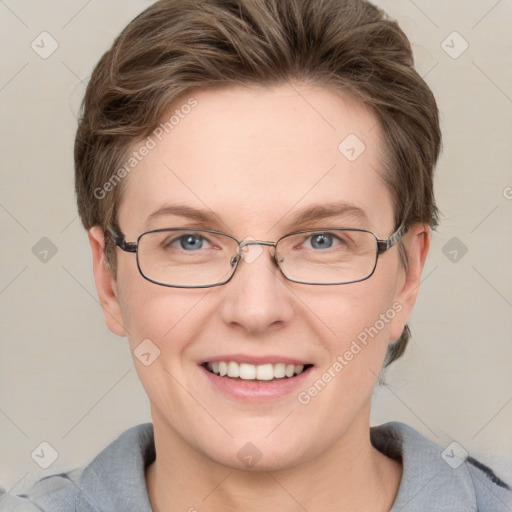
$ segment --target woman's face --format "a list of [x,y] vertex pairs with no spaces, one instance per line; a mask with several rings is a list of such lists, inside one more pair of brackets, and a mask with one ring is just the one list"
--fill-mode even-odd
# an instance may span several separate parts
[[[95,270],[101,295],[109,282],[113,291],[102,298],[109,327],[118,334],[128,336],[138,374],[149,397],[156,432],[166,432],[167,438],[200,456],[230,467],[272,469],[291,467],[322,454],[342,437],[368,430],[371,395],[383,363],[389,340],[398,338],[412,308],[428,243],[428,229],[413,229],[403,238],[412,262],[407,272],[400,266],[397,246],[381,255],[372,278],[357,283],[328,286],[298,284],[285,279],[273,261],[271,247],[250,245],[232,280],[223,286],[203,289],[166,288],[143,279],[137,268],[135,255],[117,250],[117,278],[110,281],[97,252]],[[339,227],[368,229],[385,240],[395,229],[391,195],[382,181],[380,155],[382,140],[376,116],[351,97],[304,85],[284,85],[274,88],[209,90],[195,93],[196,107],[179,110],[189,97],[172,107],[181,111],[178,122],[152,135],[152,147],[125,179],[125,191],[120,208],[119,225],[129,243],[144,231],[162,228],[212,229],[226,232],[240,240],[251,239],[273,241],[296,230]],[[234,376],[241,362],[247,379],[212,374],[206,365],[229,363]],[[287,365],[311,365],[294,377],[280,377]],[[322,250],[326,240],[308,240],[308,250]],[[195,243],[178,241],[172,247],[193,252]],[[250,379],[254,366],[262,379],[277,373],[271,381]]]

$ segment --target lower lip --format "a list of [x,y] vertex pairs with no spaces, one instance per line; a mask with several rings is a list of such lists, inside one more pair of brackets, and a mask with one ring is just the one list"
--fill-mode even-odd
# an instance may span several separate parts
[[222,377],[212,373],[202,366],[198,366],[204,375],[205,374],[212,386],[224,393],[240,400],[254,402],[260,402],[274,400],[285,396],[291,393],[302,385],[309,374],[313,367],[308,368],[300,374],[290,378],[274,379],[269,381],[244,380],[236,378]]

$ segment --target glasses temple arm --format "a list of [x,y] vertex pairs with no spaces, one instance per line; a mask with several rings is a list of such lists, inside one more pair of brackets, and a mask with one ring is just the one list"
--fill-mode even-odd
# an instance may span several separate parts
[[130,243],[126,242],[125,237],[123,234],[115,230],[112,235],[112,242],[123,251],[128,252],[137,253],[137,243]]
[[408,229],[406,226],[403,225],[397,229],[387,240],[377,240],[378,250],[379,254],[386,251],[392,247],[407,233]]

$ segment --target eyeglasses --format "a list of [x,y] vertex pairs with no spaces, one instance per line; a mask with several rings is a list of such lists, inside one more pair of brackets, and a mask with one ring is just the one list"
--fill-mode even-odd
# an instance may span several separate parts
[[[372,276],[376,267],[378,256],[395,245],[408,229],[402,225],[387,240],[380,240],[373,232],[361,229],[333,228],[299,231],[284,236],[275,242],[247,239],[240,241],[230,235],[212,230],[198,230],[187,228],[176,228],[158,229],[142,233],[134,243],[128,243],[122,233],[114,229],[113,244],[126,252],[135,253],[139,271],[145,279],[158,285],[181,288],[205,288],[223,285],[231,280],[242,259],[250,264],[263,250],[261,246],[273,246],[273,258],[284,277],[293,282],[312,285],[339,285],[363,281]],[[251,256],[248,246],[259,246]]]

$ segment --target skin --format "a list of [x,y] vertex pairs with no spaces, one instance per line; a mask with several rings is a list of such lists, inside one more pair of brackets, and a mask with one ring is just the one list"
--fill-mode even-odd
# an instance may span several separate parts
[[[157,457],[146,473],[149,497],[155,512],[196,510],[293,511],[390,511],[403,473],[401,463],[384,456],[371,445],[369,435],[371,395],[384,361],[388,341],[399,337],[413,308],[430,242],[428,225],[413,225],[403,240],[410,260],[407,271],[400,265],[397,246],[380,255],[374,275],[366,281],[339,286],[310,286],[286,281],[274,264],[268,246],[252,263],[242,262],[230,283],[216,288],[187,290],[158,286],[140,277],[134,255],[117,250],[117,276],[114,280],[103,258],[104,241],[100,227],[90,229],[95,279],[106,322],[112,333],[128,337],[132,353],[142,340],[149,339],[160,349],[160,356],[148,367],[134,357],[135,367],[150,400]],[[197,106],[126,178],[118,222],[129,243],[146,230],[145,219],[163,204],[183,204],[213,213],[210,221],[201,227],[227,232],[242,240],[248,237],[272,241],[295,230],[333,226],[368,228],[384,240],[395,230],[391,196],[379,174],[381,136],[375,115],[350,96],[303,84],[288,84],[270,88],[232,88],[196,92]],[[197,363],[228,352],[255,355],[284,354],[314,363],[302,391],[310,387],[363,330],[372,325],[395,303],[402,305],[400,311],[307,406],[298,402],[296,392],[271,402],[253,403],[230,398],[211,387]],[[348,216],[333,217],[302,226],[291,221],[302,208],[341,201],[356,205],[366,211],[367,221]],[[353,132],[366,144],[366,150],[352,163],[337,149],[341,141]],[[172,214],[155,218],[148,228],[196,227],[195,221]],[[236,454],[249,441],[263,454],[250,471]]]

